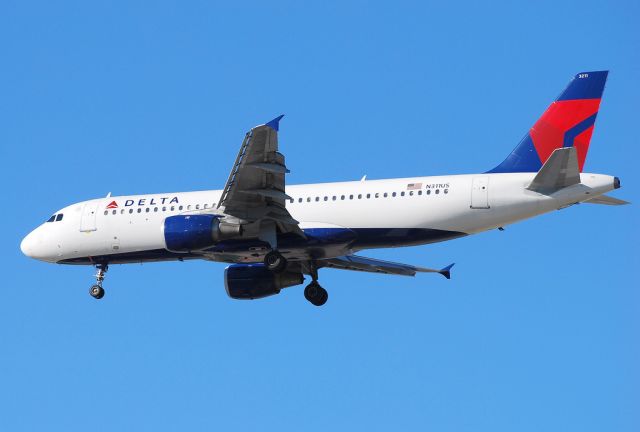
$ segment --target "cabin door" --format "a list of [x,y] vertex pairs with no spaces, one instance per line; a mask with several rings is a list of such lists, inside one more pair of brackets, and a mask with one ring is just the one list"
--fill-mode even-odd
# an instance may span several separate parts
[[472,181],[471,204],[470,208],[475,209],[486,209],[490,208],[489,203],[488,197],[489,189],[489,176],[474,177]]
[[99,201],[85,203],[82,211],[80,227],[80,231],[85,232],[96,231],[96,219]]

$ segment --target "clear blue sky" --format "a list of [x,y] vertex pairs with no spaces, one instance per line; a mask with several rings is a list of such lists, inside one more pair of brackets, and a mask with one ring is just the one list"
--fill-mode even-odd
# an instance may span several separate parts
[[[4,210],[0,215],[4,231],[0,302],[0,431],[243,430],[640,431],[640,347],[638,134],[640,57],[639,2],[565,1],[529,2],[259,2],[55,2],[5,1],[0,5],[0,140]],[[99,303],[87,295],[94,271],[89,267],[56,266],[27,259],[19,251],[20,239],[59,207],[99,196],[221,188],[246,130],[285,112],[280,141],[294,183],[474,172],[488,170],[501,161],[576,72],[611,69],[585,170],[621,176],[623,188],[613,194],[636,204],[618,208],[583,204],[497,231],[436,245],[369,252],[371,256],[430,266],[457,263],[452,281],[430,275],[407,278],[325,270],[320,280],[330,293],[328,305],[319,309],[307,304],[299,286],[262,301],[238,302],[225,297],[222,264],[200,262],[113,266],[106,281],[107,295]]]

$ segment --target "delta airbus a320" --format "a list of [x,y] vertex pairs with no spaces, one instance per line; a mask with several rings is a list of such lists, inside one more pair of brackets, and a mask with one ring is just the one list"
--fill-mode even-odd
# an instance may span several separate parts
[[103,282],[109,265],[158,261],[197,259],[230,263],[223,274],[227,294],[233,299],[256,299],[279,293],[283,288],[304,284],[304,274],[312,278],[304,290],[304,297],[316,307],[325,304],[329,293],[317,283],[319,270],[325,268],[413,276],[418,272],[438,273],[449,279],[451,264],[439,270],[363,257],[355,254],[365,249],[421,245],[449,240],[501,227],[578,203],[620,205],[626,202],[603,194],[621,186],[617,176],[582,173],[608,71],[578,73],[502,163],[488,171],[478,174],[419,177],[285,186],[285,176],[289,171],[278,148],[278,133],[280,117],[250,130],[245,137],[224,188],[220,190],[98,198],[64,207],[24,238],[20,248],[26,256],[51,263],[89,265],[97,267],[96,281],[89,293],[98,300],[104,296]]

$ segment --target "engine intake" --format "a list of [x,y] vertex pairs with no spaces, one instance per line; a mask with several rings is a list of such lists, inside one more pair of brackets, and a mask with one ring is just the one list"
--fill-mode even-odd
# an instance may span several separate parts
[[277,274],[270,271],[262,264],[235,264],[226,268],[224,277],[225,279],[225,288],[228,295],[234,299],[257,299],[277,294],[284,288],[301,284],[305,281],[302,273],[293,272],[287,271]]
[[226,223],[220,220],[219,216],[208,214],[202,214],[200,215],[179,215],[167,217],[164,222],[163,229],[166,249],[175,252],[186,252],[205,249],[214,245],[218,242],[227,239],[238,237],[242,234],[242,226]]

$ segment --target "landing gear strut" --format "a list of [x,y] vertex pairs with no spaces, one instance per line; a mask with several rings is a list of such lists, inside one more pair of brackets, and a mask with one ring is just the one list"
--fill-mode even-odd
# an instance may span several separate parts
[[285,257],[281,253],[276,250],[272,250],[265,255],[264,259],[264,263],[267,269],[275,273],[280,273],[285,270],[287,265],[287,261]]
[[328,293],[325,289],[321,287],[317,280],[318,280],[317,268],[314,263],[311,263],[310,274],[313,280],[304,290],[304,295],[307,300],[311,303],[316,306],[322,306],[327,302],[328,298]]
[[103,281],[106,273],[108,269],[108,264],[96,264],[97,271],[95,276],[96,280],[96,284],[91,287],[89,292],[91,296],[97,299],[100,299],[104,297],[105,292],[102,286]]

